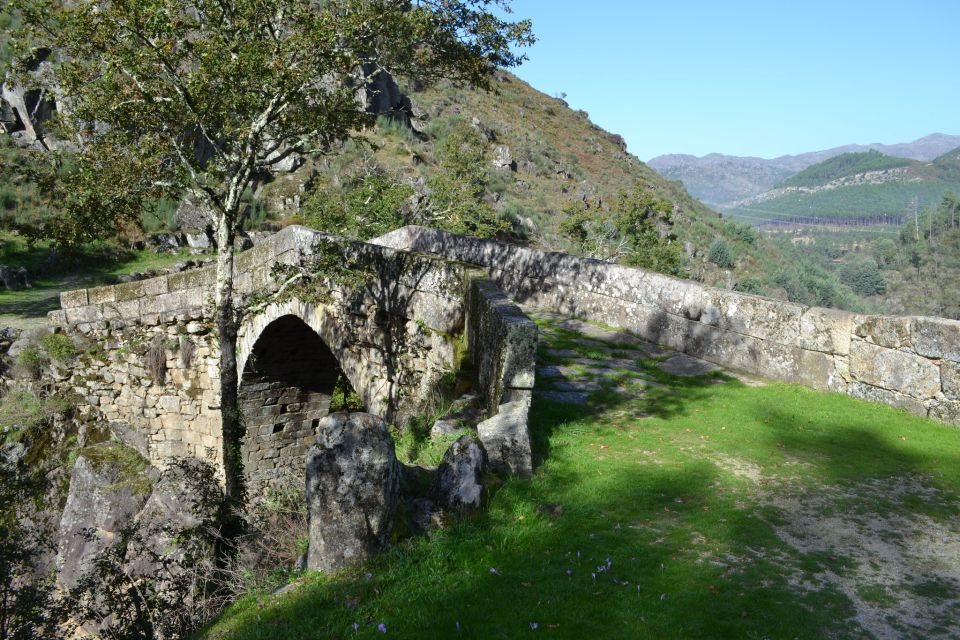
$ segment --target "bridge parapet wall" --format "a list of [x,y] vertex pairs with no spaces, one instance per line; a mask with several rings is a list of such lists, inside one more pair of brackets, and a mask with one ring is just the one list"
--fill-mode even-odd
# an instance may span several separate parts
[[817,389],[835,391],[896,406],[952,424],[960,424],[960,322],[938,318],[873,316],[812,307],[719,289],[639,269],[572,256],[458,236],[411,225],[372,241],[383,246],[435,255],[485,267],[493,280],[519,304],[552,309],[574,316],[627,329],[647,339],[730,368],[776,380],[799,383]]

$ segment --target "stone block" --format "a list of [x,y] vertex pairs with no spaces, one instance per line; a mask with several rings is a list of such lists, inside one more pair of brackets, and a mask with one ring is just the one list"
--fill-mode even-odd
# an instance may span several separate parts
[[904,409],[913,414],[920,416],[927,416],[927,407],[916,398],[886,389],[859,382],[853,382],[848,387],[847,393],[851,396],[873,402],[877,402]]
[[849,354],[851,338],[854,330],[855,315],[844,311],[814,307],[806,310],[802,315],[800,321],[800,345],[803,349],[832,354],[843,355]]
[[911,325],[911,332],[912,348],[918,354],[930,358],[944,359],[960,363],[960,321],[937,318],[923,317],[913,318]]
[[138,299],[144,297],[144,281],[133,281],[135,282],[123,283],[114,286],[115,296],[115,300],[119,302],[124,302]]
[[70,307],[65,310],[68,324],[93,323],[101,319],[100,310],[97,306],[92,305],[80,307]]
[[960,400],[960,363],[956,363],[951,361],[942,361],[941,368],[942,390],[947,397],[951,399]]
[[960,401],[956,400],[949,400],[945,399],[931,404],[929,415],[930,417],[952,425],[960,425]]
[[854,335],[879,346],[894,349],[909,348],[911,344],[911,328],[912,318],[906,317],[876,316],[858,316],[854,331]]
[[934,397],[941,389],[941,378],[939,368],[929,360],[911,353],[878,346],[862,340],[855,340],[851,343],[850,364],[850,374],[856,380],[878,387],[924,400]]
[[99,304],[113,302],[116,300],[116,292],[113,286],[103,286],[88,289],[87,292],[89,298],[90,304]]
[[168,276],[165,275],[145,280],[141,282],[143,294],[147,296],[154,296],[163,294],[169,292],[168,280]]
[[529,403],[522,401],[500,405],[498,414],[476,426],[478,435],[486,451],[492,468],[500,472],[526,477],[532,476],[532,456],[529,433],[528,420]]
[[61,308],[66,309],[85,306],[90,304],[87,291],[86,289],[79,289],[81,290],[65,291],[60,293],[60,300]]
[[797,382],[817,390],[847,392],[847,382],[841,370],[837,366],[838,361],[837,357],[818,351],[801,350],[799,374]]

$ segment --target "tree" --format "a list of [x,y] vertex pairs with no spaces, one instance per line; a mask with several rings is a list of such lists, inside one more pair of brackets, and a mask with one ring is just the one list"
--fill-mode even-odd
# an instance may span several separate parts
[[631,192],[622,192],[612,211],[585,209],[582,202],[572,202],[564,208],[564,217],[560,224],[560,232],[575,243],[581,254],[605,261],[619,261],[627,265],[639,267],[678,277],[686,276],[679,244],[672,232],[671,205],[638,184]]
[[518,65],[523,59],[512,47],[533,43],[529,22],[504,19],[498,9],[509,10],[508,0],[110,0],[12,0],[12,5],[25,25],[16,38],[21,56],[40,46],[57,52],[56,80],[67,109],[61,111],[60,136],[79,151],[78,166],[68,183],[78,196],[64,203],[64,219],[106,223],[127,219],[152,198],[190,194],[208,209],[218,248],[215,300],[220,358],[220,387],[227,503],[242,501],[242,472],[238,445],[241,429],[237,398],[236,335],[239,321],[233,286],[234,242],[242,220],[242,196],[257,176],[294,153],[320,153],[372,123],[356,99],[357,89],[385,73],[428,81],[443,77],[488,88],[495,68]]

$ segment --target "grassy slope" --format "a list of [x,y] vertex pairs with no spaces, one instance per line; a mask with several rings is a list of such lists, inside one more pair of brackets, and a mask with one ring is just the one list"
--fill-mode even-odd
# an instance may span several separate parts
[[[366,568],[334,576],[306,573],[281,595],[251,595],[232,607],[199,637],[243,640],[378,637],[377,624],[385,624],[391,638],[513,638],[536,632],[564,638],[765,637],[788,638],[862,637],[850,619],[857,605],[895,602],[913,593],[859,579],[855,596],[827,582],[810,589],[798,585],[827,576],[857,576],[871,568],[839,549],[802,551],[785,543],[778,531],[796,515],[770,496],[845,496],[818,506],[824,518],[853,511],[868,519],[876,512],[907,519],[928,518],[939,526],[955,522],[960,485],[960,433],[886,407],[788,385],[751,387],[715,374],[685,380],[659,374],[662,387],[635,401],[606,392],[595,393],[593,413],[537,399],[531,411],[537,468],[533,481],[511,481],[496,494],[487,514],[455,523],[427,538],[404,541]],[[877,499],[859,493],[872,482],[886,482],[893,478],[918,478],[927,493]],[[565,331],[547,333],[551,345],[593,352]],[[955,587],[932,586],[933,596],[956,597]]]

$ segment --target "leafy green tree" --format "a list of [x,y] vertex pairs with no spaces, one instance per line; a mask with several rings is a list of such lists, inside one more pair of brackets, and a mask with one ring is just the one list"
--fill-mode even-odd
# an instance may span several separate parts
[[427,181],[431,192],[427,216],[430,225],[455,233],[461,233],[484,237],[490,237],[507,228],[507,224],[497,218],[492,208],[483,199],[487,186],[486,167],[488,163],[486,146],[476,129],[465,122],[459,121],[435,147],[439,171]]
[[316,190],[307,201],[301,214],[306,224],[314,228],[351,238],[365,240],[381,235],[409,223],[409,199],[414,193],[412,187],[403,184],[384,171],[374,171],[348,179],[340,190],[330,186]]
[[876,261],[869,259],[845,264],[839,271],[840,280],[855,292],[861,295],[876,295],[885,293],[887,289],[886,281]]
[[721,268],[732,268],[734,265],[734,259],[732,251],[723,239],[717,238],[710,245],[708,253],[708,260]]
[[672,232],[671,205],[653,194],[641,185],[637,185],[632,192],[621,193],[612,211],[588,210],[576,201],[564,208],[565,216],[560,225],[560,232],[576,244],[580,252],[588,256],[604,260],[612,260],[678,277],[686,277],[680,246]]
[[510,9],[507,0],[187,0],[11,0],[24,25],[15,42],[23,58],[35,47],[44,46],[58,53],[56,80],[68,107],[62,114],[60,136],[78,147],[78,167],[67,184],[77,195],[63,203],[64,219],[85,221],[75,227],[77,235],[132,216],[147,200],[190,193],[208,209],[218,248],[215,295],[220,355],[220,395],[228,502],[243,499],[238,441],[241,427],[237,400],[236,339],[238,320],[233,284],[234,242],[242,221],[242,196],[257,176],[294,153],[322,152],[372,122],[357,102],[355,89],[383,73],[428,80],[445,78],[489,88],[493,70],[522,62],[514,47],[533,43],[529,21],[509,21],[500,9]]

